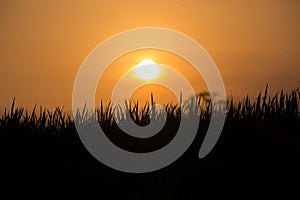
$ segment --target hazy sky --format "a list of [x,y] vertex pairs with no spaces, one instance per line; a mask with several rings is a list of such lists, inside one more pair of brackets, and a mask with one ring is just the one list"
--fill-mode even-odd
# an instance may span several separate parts
[[18,104],[30,107],[35,104],[43,105],[50,108],[64,105],[70,109],[71,103],[73,83],[77,72],[83,60],[94,47],[106,38],[122,31],[134,28],[152,26],[164,27],[180,31],[192,37],[197,41],[207,50],[218,66],[224,80],[228,95],[241,96],[246,94],[255,95],[269,83],[272,90],[288,90],[300,87],[299,75],[300,69],[300,1],[294,0],[276,0],[228,1],[198,0],[183,1],[178,0],[162,1],[120,0],[98,1],[54,0],[50,1],[34,0],[0,0],[0,21],[1,25],[0,38],[0,93],[0,108],[9,105],[15,95]]

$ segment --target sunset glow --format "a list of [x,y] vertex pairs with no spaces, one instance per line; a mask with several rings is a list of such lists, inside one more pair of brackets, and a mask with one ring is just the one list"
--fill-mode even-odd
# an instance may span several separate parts
[[[66,111],[71,109],[72,90],[77,71],[85,58],[94,47],[108,38],[123,31],[145,27],[159,27],[171,29],[181,32],[192,38],[204,47],[217,65],[223,78],[228,95],[241,99],[246,93],[253,97],[269,83],[269,92],[274,93],[282,89],[286,91],[299,87],[299,76],[300,52],[299,33],[300,1],[262,1],[256,0],[249,2],[234,1],[230,3],[221,1],[182,1],[178,0],[145,2],[134,0],[129,3],[125,1],[98,1],[91,3],[84,1],[30,1],[26,3],[20,0],[0,2],[1,13],[0,52],[1,56],[0,60],[1,90],[0,112],[11,105],[12,98],[16,97],[17,102],[30,109],[37,104],[53,109],[58,105],[65,106]],[[120,77],[145,59],[152,59],[156,63],[168,65],[179,71],[191,82],[196,92],[206,90],[200,75],[196,73],[184,59],[162,52],[150,49],[134,51],[115,60],[105,72],[104,77],[99,80],[99,87],[95,99],[108,102],[114,85]],[[137,82],[141,81],[146,82],[160,80],[168,78],[173,82],[177,81],[165,75],[161,69],[154,79],[145,79],[134,73],[130,81]],[[108,48],[112,53],[117,47]],[[159,93],[157,97],[163,95]]]
[[233,197],[282,197],[299,195],[298,187],[294,184],[299,177],[300,157],[300,0],[252,0],[248,1],[168,0],[141,1],[101,0],[86,1],[82,0],[0,0],[0,143],[1,171],[0,178],[2,185],[1,196],[16,199],[27,197],[40,197],[71,199],[83,198],[118,199],[194,198],[229,199]]
[[145,59],[139,63],[134,69],[137,76],[141,79],[147,81],[152,80],[158,77],[160,70],[159,66],[153,61],[150,59]]

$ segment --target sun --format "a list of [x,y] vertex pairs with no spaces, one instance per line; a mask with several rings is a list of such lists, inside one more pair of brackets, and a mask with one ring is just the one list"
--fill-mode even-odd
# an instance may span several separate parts
[[160,71],[160,67],[154,61],[150,59],[144,59],[144,60],[139,63],[139,64],[135,66],[134,70],[137,76],[138,77],[143,80],[147,81],[152,80],[158,77]]

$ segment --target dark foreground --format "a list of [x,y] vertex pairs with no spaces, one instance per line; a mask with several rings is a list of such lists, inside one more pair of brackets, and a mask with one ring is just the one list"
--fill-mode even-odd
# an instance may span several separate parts
[[300,161],[299,157],[300,153],[299,146],[293,146],[295,141],[285,143],[277,140],[266,142],[267,138],[244,139],[226,143],[226,137],[231,132],[224,132],[220,141],[212,152],[204,159],[199,160],[193,152],[189,152],[168,167],[158,171],[144,174],[130,174],[116,171],[103,165],[96,160],[82,147],[78,141],[71,144],[59,143],[52,147],[51,141],[46,145],[37,140],[35,143],[31,143],[28,147],[25,140],[10,142],[9,153],[1,151],[1,195],[15,199],[27,198],[50,199],[92,199],[96,197],[102,199],[210,199],[218,197],[224,199],[293,199],[299,195]]
[[[42,110],[39,114],[26,114],[20,109],[15,109],[13,105],[11,110],[4,114],[0,122],[0,155],[1,159],[0,170],[0,199],[7,199],[100,199],[244,199],[299,199],[300,157],[300,144],[299,91],[297,92],[275,97],[279,99],[261,97],[251,104],[247,99],[239,105],[229,105],[226,121],[221,137],[215,147],[209,155],[202,159],[198,159],[197,155],[206,131],[209,119],[202,117],[198,134],[192,145],[182,157],[167,167],[158,171],[142,174],[132,174],[120,172],[109,168],[100,163],[89,154],[78,137],[72,120],[65,115],[58,109],[52,114]],[[111,127],[104,123],[100,123],[109,135]],[[137,146],[136,152],[146,150]],[[123,145],[130,142],[124,140]],[[113,136],[110,140],[117,140]]]

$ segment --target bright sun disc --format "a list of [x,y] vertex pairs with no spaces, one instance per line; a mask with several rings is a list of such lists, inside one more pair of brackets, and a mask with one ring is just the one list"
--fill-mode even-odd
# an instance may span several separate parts
[[157,78],[158,74],[159,76],[160,69],[158,65],[153,61],[149,59],[146,59],[142,61],[134,68],[136,74],[139,78],[148,81]]

